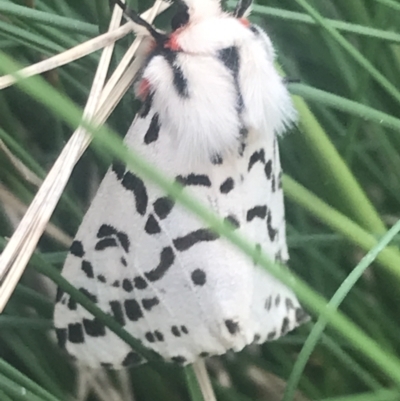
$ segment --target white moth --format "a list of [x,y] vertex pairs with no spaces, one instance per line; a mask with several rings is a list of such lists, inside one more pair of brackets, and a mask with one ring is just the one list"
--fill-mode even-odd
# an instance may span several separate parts
[[[286,87],[274,67],[274,49],[268,36],[259,28],[242,18],[251,1],[240,1],[234,14],[223,13],[218,0],[182,0],[180,10],[174,19],[172,33],[164,36],[152,30],[153,39],[136,89],[144,104],[128,132],[125,142],[162,171],[183,184],[184,190],[201,200],[277,262],[286,262],[288,258],[277,136],[296,116]],[[160,189],[128,170],[121,163],[115,163],[107,173],[78,231],[63,269],[64,276],[143,344],[169,361],[186,364],[205,356],[222,354],[232,349],[238,351],[247,345],[275,339],[293,329],[305,320],[306,315],[291,291],[222,238],[213,232],[201,221],[165,195]],[[144,362],[138,354],[66,294],[59,290],[55,310],[55,326],[60,345],[85,364],[95,367],[101,364],[116,368]]]

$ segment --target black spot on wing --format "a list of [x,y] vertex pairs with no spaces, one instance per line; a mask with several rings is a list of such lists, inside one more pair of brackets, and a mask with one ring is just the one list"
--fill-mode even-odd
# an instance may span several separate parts
[[200,186],[211,187],[211,183],[210,178],[206,175],[201,175],[191,174],[185,177],[181,176],[176,177],[176,181],[180,183],[181,185],[186,186]]
[[265,304],[265,308],[267,311],[271,311],[270,310],[272,306],[272,296],[269,296],[266,300]]
[[301,307],[297,307],[296,310],[295,314],[296,320],[297,323],[300,324],[307,322],[309,320],[309,316]]
[[121,303],[118,301],[110,301],[110,304],[112,315],[117,322],[122,326],[126,325],[125,324],[125,320],[123,311]]
[[84,335],[83,331],[82,324],[78,323],[73,323],[75,324],[69,324],[68,327],[68,338],[69,342],[76,344],[79,344],[84,343]]
[[270,161],[269,159],[265,165],[264,171],[265,171],[266,176],[268,180],[271,179],[272,171],[272,161],[270,158]]
[[176,337],[180,337],[181,335],[181,333],[178,327],[176,326],[172,326],[171,329],[172,334]]
[[75,256],[78,257],[83,257],[85,253],[84,250],[83,245],[81,241],[75,240],[72,244],[70,248],[70,253]]
[[83,326],[87,335],[93,337],[101,337],[105,336],[106,333],[105,326],[101,321],[96,318],[92,320],[86,319],[84,317],[83,322]]
[[159,331],[155,331],[154,334],[157,340],[160,342],[164,341],[164,335]]
[[262,150],[257,151],[252,154],[250,158],[248,167],[248,171],[252,170],[251,169],[257,162],[261,162],[265,164],[265,153],[264,149],[260,149]]
[[225,325],[227,328],[230,334],[234,335],[240,331],[240,327],[238,323],[232,320],[225,320]]
[[150,214],[148,218],[145,226],[145,230],[147,234],[152,235],[157,234],[161,232],[161,229],[157,221],[154,216],[155,215]]
[[236,229],[240,227],[240,223],[238,218],[237,217],[233,215],[228,215],[224,220],[224,221],[229,223]]
[[240,142],[238,153],[241,158],[243,156],[246,149],[246,145],[247,146],[245,141],[241,141],[241,144]]
[[229,177],[231,178],[228,178],[221,184],[220,188],[220,192],[223,194],[227,194],[233,190],[235,184],[233,178]]
[[160,219],[164,219],[169,215],[173,208],[175,203],[174,202],[171,198],[167,197],[163,197],[156,200],[153,205],[154,209],[155,212]]
[[125,189],[132,192],[135,198],[137,212],[141,215],[145,214],[147,209],[148,199],[147,191],[144,183],[141,179],[132,173],[130,172],[126,172],[121,182]]
[[61,301],[61,299],[65,293],[60,287],[57,288],[56,297],[56,301],[57,303]]
[[139,276],[138,276],[136,277],[135,277],[133,281],[134,281],[135,287],[140,290],[146,289],[148,286],[148,284],[145,279]]
[[124,301],[124,306],[126,315],[128,319],[135,322],[142,318],[143,318],[143,313],[138,302],[134,299],[129,299]]
[[154,269],[149,272],[145,272],[145,276],[149,281],[154,282],[160,280],[166,273],[173,264],[175,259],[175,256],[172,248],[170,247],[166,247],[161,251],[160,258],[160,262],[158,266]]
[[127,254],[129,251],[130,246],[130,242],[129,238],[127,234],[121,231],[117,233],[117,237],[122,247]]
[[144,138],[144,142],[148,145],[158,140],[159,136],[160,127],[159,120],[159,116],[157,112],[152,118],[151,122],[147,131]]
[[148,342],[152,343],[156,342],[156,339],[153,333],[151,332],[147,332],[146,334],[145,332],[145,337]]
[[185,251],[189,249],[198,243],[203,242],[216,241],[220,236],[209,229],[200,229],[190,233],[183,237],[178,238],[172,241],[175,247],[179,251]]
[[63,349],[64,349],[66,344],[67,338],[67,329],[63,328],[57,328],[55,329],[57,340],[58,346]]
[[223,164],[223,159],[221,155],[217,154],[216,154],[211,157],[211,163],[214,165],[219,165]]
[[96,303],[98,302],[97,297],[84,288],[79,288],[79,291],[88,298],[91,302]]
[[99,229],[97,233],[97,238],[102,238],[109,237],[115,234],[117,234],[117,229],[110,225],[104,224],[102,224]]
[[69,310],[77,310],[77,303],[74,299],[70,297],[68,302],[67,306]]
[[280,304],[281,298],[282,297],[278,294],[275,299],[275,305],[277,308]]
[[90,262],[85,260],[83,260],[81,264],[81,268],[82,270],[88,278],[94,278],[94,275],[93,268]]
[[192,272],[191,277],[194,284],[198,286],[202,286],[205,285],[206,281],[206,275],[205,271],[200,269],[197,269]]
[[255,334],[253,339],[253,343],[258,343],[261,339],[261,335],[259,334]]
[[250,222],[256,218],[265,219],[267,215],[267,206],[265,205],[261,206],[256,206],[251,209],[247,212],[247,221]]
[[132,351],[127,354],[122,363],[122,366],[126,367],[135,366],[141,364],[144,360],[142,356],[135,352]]
[[155,331],[153,332],[147,332],[145,335],[146,339],[150,342],[153,343],[157,341],[162,341],[164,340],[164,336],[159,331]]
[[276,333],[277,334],[275,330],[273,332],[272,330],[269,334],[268,332],[267,339],[268,341],[272,340],[276,337]]
[[126,166],[122,163],[118,161],[115,161],[112,165],[111,170],[116,174],[117,178],[119,181],[122,180],[126,170]]
[[138,113],[141,118],[146,118],[149,113],[151,109],[154,97],[154,92],[151,92],[146,98],[143,103],[141,109],[140,107],[139,113]]
[[105,238],[101,240],[96,243],[95,250],[100,251],[107,249],[107,248],[118,247],[118,245],[115,238],[109,237],[111,238]]
[[132,292],[133,290],[133,286],[132,282],[128,279],[124,279],[122,282],[122,288],[127,292]]
[[127,262],[125,258],[123,257],[121,257],[120,262],[121,260],[121,264],[125,267],[127,267]]
[[277,234],[277,230],[272,226],[272,215],[270,209],[268,212],[267,223],[267,227],[270,240],[273,241],[275,240]]
[[171,360],[176,363],[180,365],[181,365],[185,364],[186,360],[186,358],[182,356],[174,356],[176,357],[172,357]]
[[181,331],[185,334],[188,334],[189,332],[186,326],[182,325],[181,327]]
[[283,320],[281,330],[281,335],[283,335],[287,333],[289,329],[290,325],[289,319],[286,316]]
[[184,98],[189,98],[188,82],[177,60],[178,53],[172,51],[168,49],[163,49],[160,53],[168,63],[173,73],[173,84],[175,89],[180,96]]
[[145,310],[150,311],[153,307],[157,306],[160,302],[158,298],[156,297],[153,298],[145,299],[142,300],[142,305]]
[[286,298],[285,301],[286,309],[288,312],[292,309],[295,309],[293,302],[290,298]]

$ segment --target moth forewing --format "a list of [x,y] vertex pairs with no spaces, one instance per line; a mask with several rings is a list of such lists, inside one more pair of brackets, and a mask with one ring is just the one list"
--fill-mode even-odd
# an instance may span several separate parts
[[[125,143],[182,185],[183,189],[207,205],[255,244],[256,249],[267,253],[273,261],[286,262],[288,258],[286,242],[284,209],[277,135],[295,119],[295,112],[284,83],[274,68],[274,49],[266,33],[241,17],[249,4],[245,1],[238,5],[237,16],[223,13],[217,0],[184,0],[183,5],[185,18],[174,19],[175,29],[169,34],[155,36],[135,87],[143,105],[127,134]],[[166,360],[184,365],[210,355],[222,354],[231,349],[238,351],[247,345],[277,338],[298,326],[303,320],[304,314],[293,292],[258,266],[256,261],[243,254],[154,185],[116,161],[106,175],[79,229],[64,266],[63,275],[102,309],[113,316],[125,329]],[[115,368],[142,363],[143,359],[67,295],[59,291],[55,310],[55,323],[60,344],[77,358],[92,366],[104,364]]]

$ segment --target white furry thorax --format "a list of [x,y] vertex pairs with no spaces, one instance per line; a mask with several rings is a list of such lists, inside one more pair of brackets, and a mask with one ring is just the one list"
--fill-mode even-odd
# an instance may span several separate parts
[[207,163],[215,156],[234,155],[243,142],[248,140],[246,133],[252,133],[251,137],[255,138],[260,135],[275,135],[280,133],[294,120],[296,115],[288,92],[274,65],[275,54],[273,46],[266,33],[243,18],[237,18],[222,11],[219,2],[214,0],[185,0],[189,13],[189,19],[186,24],[172,32],[165,43],[159,44],[150,52],[141,77],[138,94],[145,102],[151,96],[151,106],[158,115],[160,124],[171,136],[178,157],[185,163]]

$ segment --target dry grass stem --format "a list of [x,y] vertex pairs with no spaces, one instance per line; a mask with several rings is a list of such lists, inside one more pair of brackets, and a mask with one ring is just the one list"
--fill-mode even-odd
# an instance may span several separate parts
[[198,382],[205,401],[217,401],[212,386],[206,367],[204,360],[200,359],[192,365]]
[[8,148],[4,142],[0,138],[0,149],[7,157],[15,168],[26,181],[32,184],[38,188],[42,184],[43,180],[34,173],[19,160]]
[[[28,209],[28,207],[13,194],[4,186],[0,182],[0,202],[4,207],[6,211],[13,215],[17,217],[19,222],[21,217],[25,214]],[[51,238],[55,240],[59,243],[67,247],[71,245],[73,239],[53,224],[50,222],[46,225],[45,231]]]
[[[61,196],[76,163],[92,139],[81,126],[79,127],[72,136],[66,145],[47,176],[19,225],[0,258],[0,312],[3,310],[11,295],[40,239]],[[84,120],[93,120],[98,107],[114,46],[113,43],[104,48],[84,113]],[[109,31],[115,30],[120,23],[122,12],[121,8],[115,7]],[[157,1],[154,6],[158,10],[162,10],[161,3],[165,5],[166,1]],[[112,110],[116,105],[109,104],[105,109]],[[150,11],[154,8],[149,11],[151,16],[156,16]],[[119,98],[119,95],[113,98]]]

